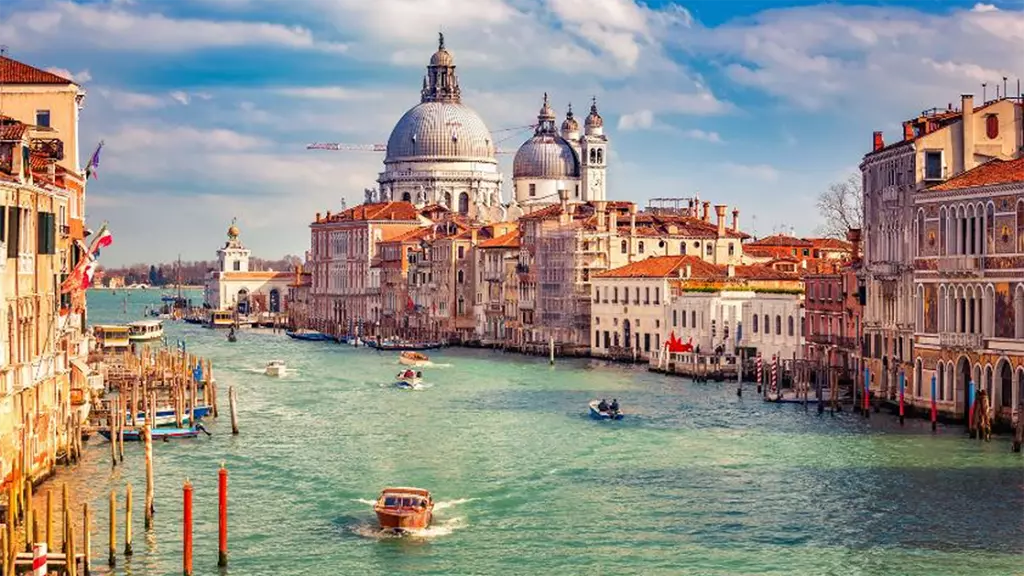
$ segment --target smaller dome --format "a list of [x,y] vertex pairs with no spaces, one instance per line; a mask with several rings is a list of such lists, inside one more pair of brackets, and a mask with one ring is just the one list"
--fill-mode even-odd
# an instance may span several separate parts
[[564,121],[561,126],[562,133],[579,132],[579,123],[574,117],[571,104],[569,104],[567,113]]
[[556,134],[537,134],[525,142],[516,153],[513,163],[513,178],[564,179],[575,179],[580,177],[580,163],[575,151],[569,142]]
[[538,114],[538,119],[541,123],[546,120],[552,122],[556,120],[556,116],[554,112],[549,103],[548,95],[545,91],[543,98],[543,104],[541,109]]
[[450,67],[455,65],[452,54],[443,48],[433,54],[430,60],[430,66]]
[[233,225],[229,227],[227,232],[229,237],[235,238],[239,236],[240,235],[240,231],[238,227],[234,225]]
[[603,127],[603,119],[598,112],[596,104],[596,97],[591,104],[590,112],[585,121],[586,127],[591,128]]

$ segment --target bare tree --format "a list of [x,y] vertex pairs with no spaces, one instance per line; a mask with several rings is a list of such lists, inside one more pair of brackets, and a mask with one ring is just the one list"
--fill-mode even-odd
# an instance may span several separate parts
[[863,205],[862,180],[860,174],[850,174],[846,179],[829,185],[828,189],[820,194],[817,205],[823,223],[818,227],[818,233],[825,237],[831,237],[845,240],[848,228],[861,228],[863,220]]

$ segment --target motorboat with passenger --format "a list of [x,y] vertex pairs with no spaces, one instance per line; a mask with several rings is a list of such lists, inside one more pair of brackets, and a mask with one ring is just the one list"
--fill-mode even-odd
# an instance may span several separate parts
[[590,416],[595,419],[602,420],[621,420],[624,416],[617,408],[613,410],[609,407],[601,407],[601,401],[595,400],[589,403]]
[[283,377],[286,373],[286,364],[280,360],[273,360],[268,362],[265,369],[265,374],[269,376],[278,377]]
[[399,362],[404,365],[416,367],[420,367],[428,365],[430,361],[428,356],[419,352],[411,351],[402,351],[399,356]]
[[429,490],[407,487],[388,487],[383,490],[374,505],[374,509],[381,530],[402,534],[427,528],[432,521],[432,514],[434,503]]
[[410,369],[402,372],[396,375],[395,387],[406,389],[418,390],[423,388],[422,381],[422,372],[415,372]]

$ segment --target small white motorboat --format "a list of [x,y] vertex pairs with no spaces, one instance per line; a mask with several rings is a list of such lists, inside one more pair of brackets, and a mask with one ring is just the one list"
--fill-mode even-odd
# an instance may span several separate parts
[[411,370],[406,370],[396,375],[396,379],[395,386],[402,389],[419,390],[423,388],[422,381],[422,372],[417,372],[415,373]]
[[278,377],[284,376],[286,372],[286,366],[284,362],[280,360],[273,360],[268,363],[265,370],[265,374],[269,376]]

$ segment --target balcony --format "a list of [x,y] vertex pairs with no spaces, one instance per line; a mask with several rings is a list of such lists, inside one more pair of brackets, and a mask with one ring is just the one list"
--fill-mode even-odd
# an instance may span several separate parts
[[35,266],[35,258],[33,254],[21,253],[18,257],[18,274],[33,274]]
[[60,228],[60,232],[61,238],[68,238],[70,235],[71,229],[69,225],[61,225]]
[[874,262],[869,267],[870,271],[877,276],[896,276],[899,272],[899,265],[894,262]]
[[36,138],[31,141],[30,148],[35,153],[43,156],[51,160],[58,161],[64,159],[64,153],[63,144],[60,139],[52,138]]
[[900,198],[900,194],[899,187],[895,185],[890,185],[883,188],[882,193],[882,197],[883,203],[889,204],[893,204],[898,203]]
[[974,256],[961,255],[959,256],[947,256],[938,259],[937,266],[937,271],[943,274],[963,276],[977,276],[981,271],[981,258]]
[[811,343],[826,346],[832,346],[843,349],[850,350],[856,350],[859,346],[858,340],[854,338],[844,336],[820,334],[810,334],[806,336],[806,340]]
[[939,335],[939,343],[942,348],[969,350],[981,350],[983,343],[983,339],[980,334],[966,333],[943,333]]

